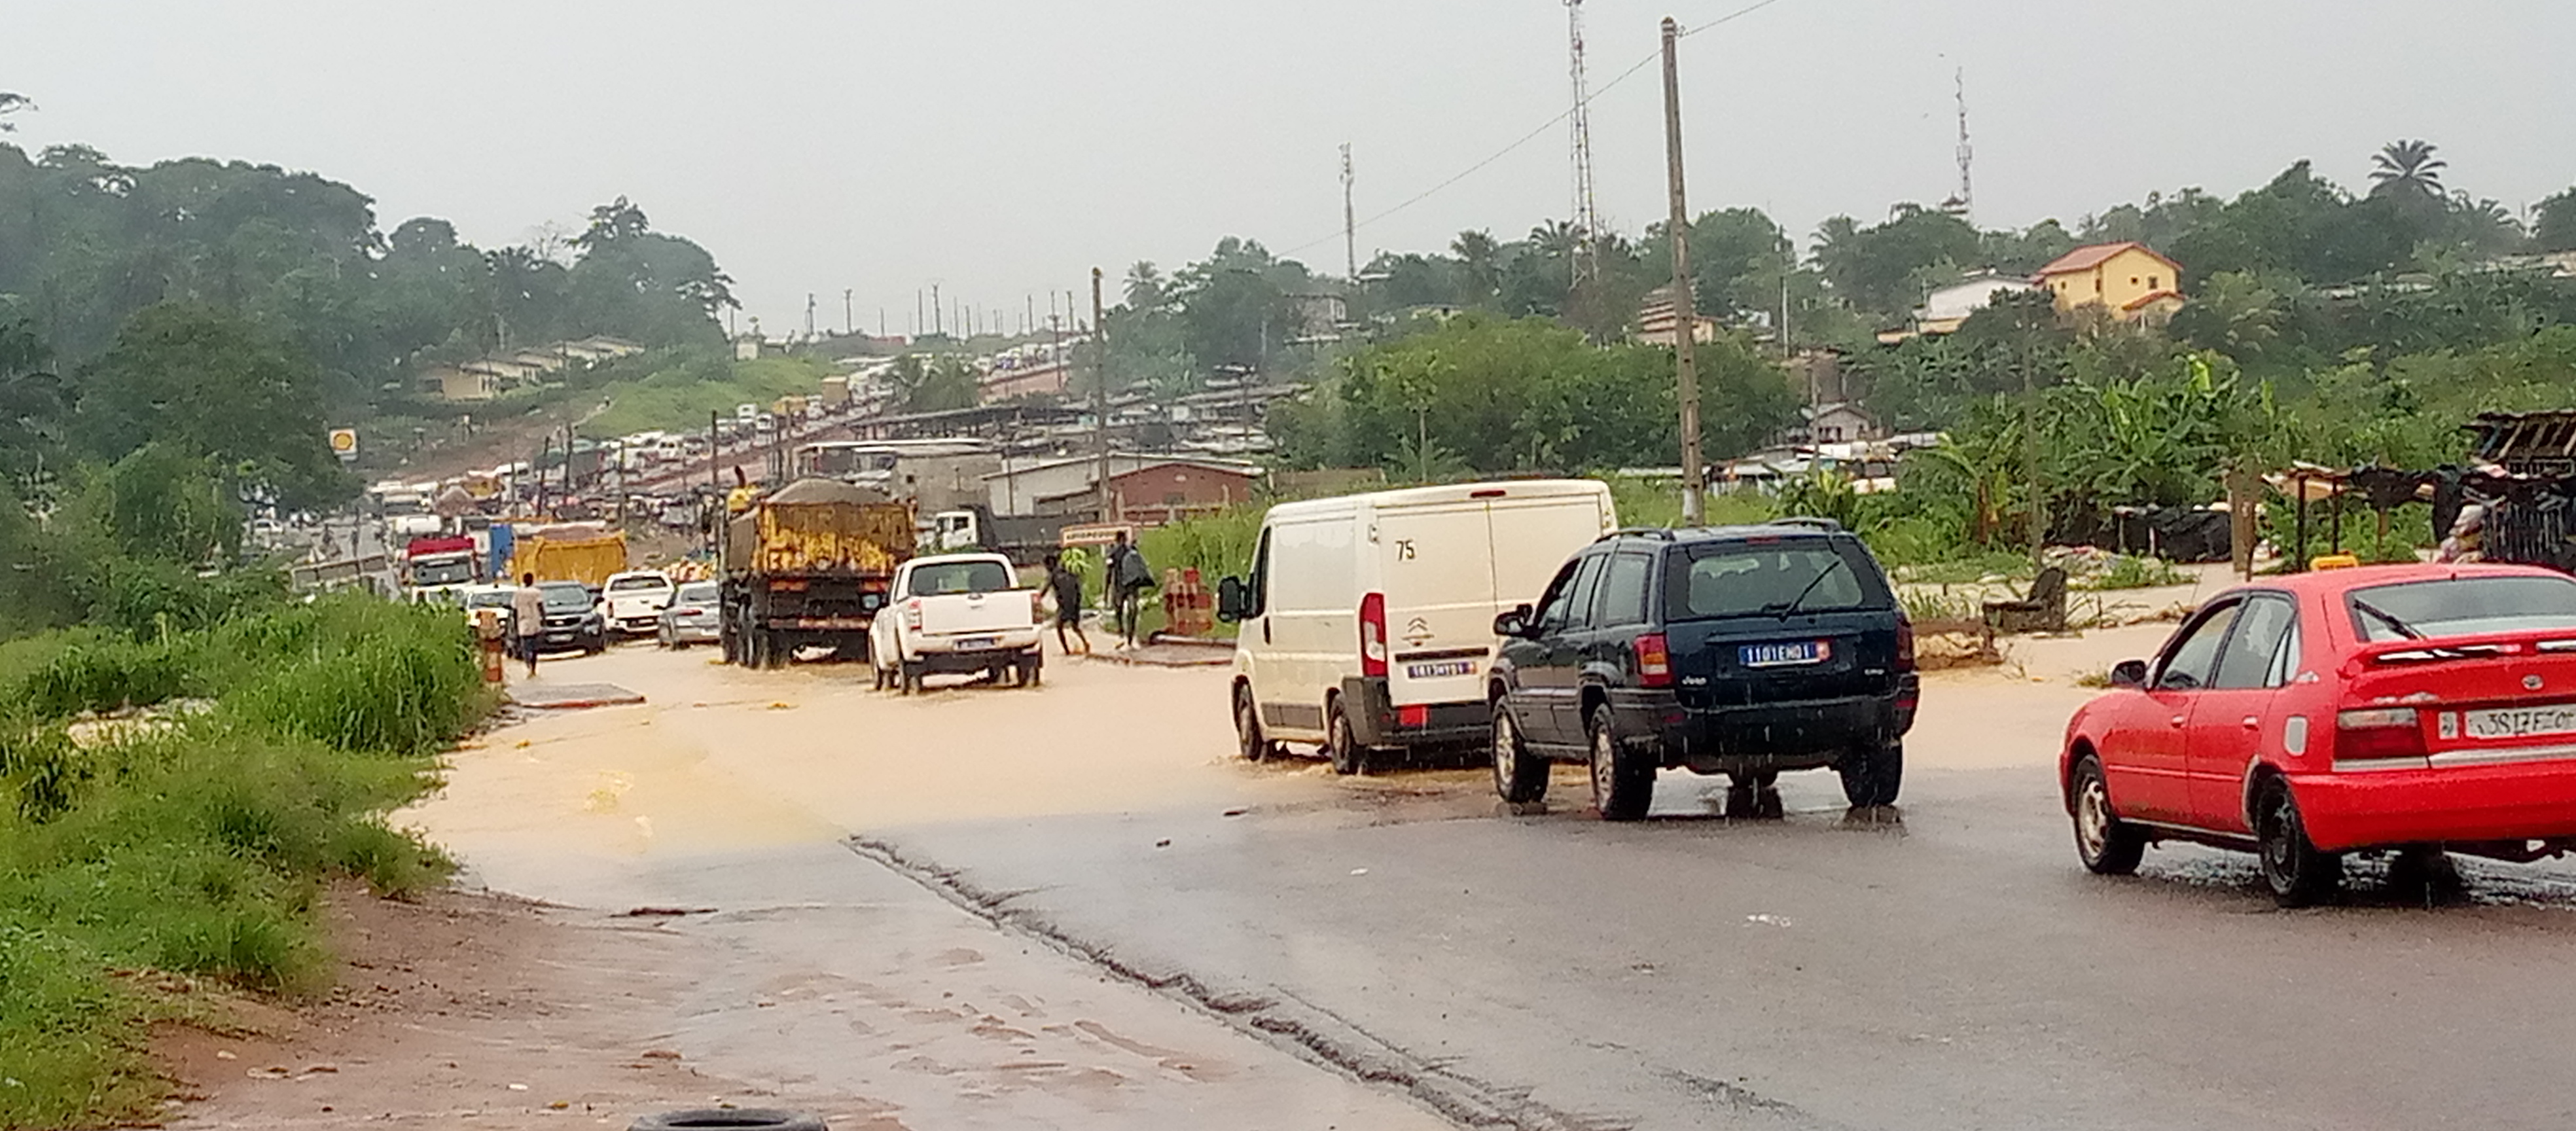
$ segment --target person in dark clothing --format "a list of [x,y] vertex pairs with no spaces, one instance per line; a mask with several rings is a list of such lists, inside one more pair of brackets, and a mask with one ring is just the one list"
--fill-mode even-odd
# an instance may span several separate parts
[[1047,554],[1044,559],[1047,575],[1047,583],[1057,605],[1055,625],[1061,650],[1068,656],[1075,654],[1066,632],[1070,629],[1073,637],[1082,640],[1082,652],[1087,655],[1092,649],[1081,623],[1083,585],[1079,576],[1062,564],[1061,555]]
[[1107,553],[1107,586],[1113,598],[1113,608],[1125,645],[1132,648],[1135,643],[1143,593],[1156,585],[1151,568],[1137,547],[1130,542],[1126,531],[1120,529]]

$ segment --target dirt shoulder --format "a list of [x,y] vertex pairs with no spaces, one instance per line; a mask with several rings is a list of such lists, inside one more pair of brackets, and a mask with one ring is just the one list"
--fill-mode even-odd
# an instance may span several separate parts
[[[691,941],[673,936],[653,917],[615,917],[451,890],[408,903],[378,899],[356,886],[332,890],[323,910],[341,965],[337,986],[310,1000],[235,1006],[240,1031],[220,1033],[169,1024],[155,1033],[154,1048],[181,1095],[171,1126],[182,1128],[327,1128],[369,1126],[504,1129],[627,1124],[644,1112],[727,1103],[750,1107],[781,1102],[775,1094],[701,1071],[652,1032],[685,985]],[[800,1095],[795,1106],[825,1114],[834,1128],[898,1128],[878,1104],[856,1097]]]

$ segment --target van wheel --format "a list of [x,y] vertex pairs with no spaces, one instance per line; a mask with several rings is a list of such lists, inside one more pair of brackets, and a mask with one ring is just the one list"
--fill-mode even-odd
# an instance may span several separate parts
[[2259,868],[2277,903],[2287,909],[2307,906],[2330,899],[2342,885],[2343,865],[2340,854],[2319,851],[2307,837],[2294,797],[2286,782],[2276,777],[2263,784],[2257,799],[2255,830],[2257,836]]
[[1367,770],[1366,753],[1357,741],[1355,729],[1344,706],[1337,700],[1329,711],[1328,738],[1325,751],[1336,773],[1345,776],[1364,774]]
[[1236,687],[1234,693],[1234,718],[1238,739],[1238,753],[1245,761],[1260,762],[1267,760],[1275,751],[1275,745],[1268,740],[1260,725],[1257,705],[1247,683]]
[[1610,821],[1636,821],[1645,818],[1650,807],[1657,767],[1635,749],[1617,738],[1607,709],[1596,709],[1590,722],[1590,773],[1596,809],[1602,819]]
[[1544,800],[1549,784],[1550,765],[1547,759],[1531,752],[1524,741],[1505,701],[1498,699],[1493,703],[1490,749],[1496,791],[1505,802],[1516,805],[1536,803]]

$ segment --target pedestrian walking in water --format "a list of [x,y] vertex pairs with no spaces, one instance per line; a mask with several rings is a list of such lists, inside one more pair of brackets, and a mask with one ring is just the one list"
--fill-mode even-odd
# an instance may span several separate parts
[[1126,531],[1120,530],[1108,552],[1106,576],[1107,586],[1114,598],[1113,605],[1125,646],[1134,648],[1141,612],[1141,594],[1155,586],[1152,569],[1138,548],[1130,542]]
[[1055,625],[1061,650],[1068,656],[1075,654],[1067,635],[1070,628],[1073,637],[1082,640],[1082,654],[1089,654],[1092,649],[1081,623],[1083,586],[1079,575],[1064,566],[1060,554],[1047,554],[1044,559],[1047,572],[1047,583],[1057,605]]
[[520,584],[511,597],[512,631],[525,663],[528,676],[534,677],[537,672],[544,617],[544,601],[542,592],[537,588],[533,573],[523,573]]

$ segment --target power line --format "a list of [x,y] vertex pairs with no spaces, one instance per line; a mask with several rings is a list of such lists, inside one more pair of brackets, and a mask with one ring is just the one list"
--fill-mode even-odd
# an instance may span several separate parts
[[[1651,53],[1590,92],[1585,98],[1498,150],[1457,173],[1383,211],[1374,214],[1343,231],[1337,231],[1277,253],[1282,258],[1291,257],[1344,238],[1356,229],[1368,227],[1405,211],[1480,172],[1557,128],[1596,100],[1660,59],[1660,51]],[[1685,38],[1749,16],[1783,0],[1760,0],[1750,5],[1681,32]]]

